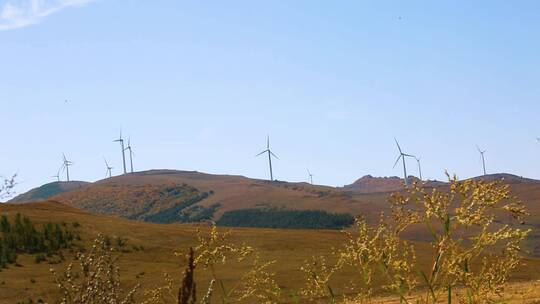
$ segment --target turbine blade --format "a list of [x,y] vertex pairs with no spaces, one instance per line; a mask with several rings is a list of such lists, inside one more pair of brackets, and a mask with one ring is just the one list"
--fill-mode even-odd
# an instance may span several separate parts
[[269,153],[277,159],[279,159],[274,153],[269,150]]
[[404,156],[401,154],[400,154],[397,159],[393,166],[394,169],[395,167],[401,158],[402,157]]
[[267,150],[265,150],[259,153],[260,154],[255,155],[255,157],[259,156],[269,151]]
[[270,147],[269,144],[270,146],[269,141],[269,135],[267,135],[267,148],[269,151]]
[[402,155],[407,157],[416,158],[415,156],[408,154],[403,153]]
[[397,146],[400,153],[402,154],[402,151],[400,146],[396,138],[394,138]]

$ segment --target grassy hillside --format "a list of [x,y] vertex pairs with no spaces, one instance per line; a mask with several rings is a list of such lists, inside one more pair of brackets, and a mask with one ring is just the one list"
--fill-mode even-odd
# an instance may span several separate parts
[[[100,233],[108,235],[112,238],[121,237],[127,239],[126,251],[119,260],[126,286],[132,286],[139,279],[145,287],[155,286],[163,281],[163,273],[170,273],[175,279],[179,279],[184,261],[175,256],[175,252],[181,252],[196,243],[196,231],[199,227],[204,230],[209,228],[205,225],[171,224],[167,225],[148,223],[86,213],[56,202],[40,202],[22,205],[0,205],[0,214],[8,214],[13,217],[16,212],[29,217],[36,224],[52,221],[70,223],[76,222],[80,225],[79,232],[84,246],[89,247],[92,240]],[[301,276],[300,267],[304,260],[312,256],[329,254],[332,246],[338,246],[343,240],[343,234],[338,231],[233,228],[232,241],[238,244],[245,243],[259,249],[264,259],[274,259],[282,261],[273,265],[272,270],[276,272],[281,286],[286,289],[297,290],[303,285],[296,279]],[[72,259],[73,253],[66,252],[66,260],[57,264],[50,265],[46,263],[36,264],[33,256],[21,255],[19,259],[20,267],[12,267],[0,272],[0,303],[24,299],[31,297],[35,299],[40,298],[50,301],[58,296],[48,268],[63,269]],[[249,268],[247,264],[238,264],[236,268],[220,270],[225,279],[225,284],[229,286],[238,280],[240,275]],[[208,274],[200,274],[197,278],[203,290],[210,280]],[[131,246],[141,246],[145,249],[139,251],[131,250]],[[348,279],[344,277],[340,279],[344,282]]]
[[[187,222],[182,219],[197,218],[200,213],[217,221],[225,212],[243,209],[262,208],[260,209],[278,208],[292,210],[321,210],[333,213],[347,213],[353,215],[361,214],[369,218],[376,218],[385,204],[373,203],[369,196],[364,199],[353,199],[351,195],[335,188],[298,183],[274,182],[251,179],[240,176],[212,175],[195,172],[160,170],[154,170],[145,172],[124,175],[97,182],[84,188],[54,196],[53,199],[71,206],[92,212],[119,216],[132,219],[149,220],[163,222]],[[181,206],[189,200],[190,204],[189,209]],[[190,201],[192,196],[197,196],[200,200]]]
[[[196,230],[199,228],[205,231],[209,228],[204,225],[176,224],[163,225],[90,214],[55,202],[41,202],[21,205],[0,205],[0,213],[12,216],[19,212],[37,224],[49,222],[77,223],[82,241],[79,246],[89,248],[92,240],[99,233],[105,234],[114,239],[122,238],[123,242],[122,253],[119,260],[124,286],[132,286],[140,281],[145,289],[163,285],[163,273],[169,273],[178,284],[185,261],[176,257],[175,252],[185,252],[188,247],[196,244]],[[271,266],[271,271],[276,273],[276,280],[287,295],[303,286],[301,267],[304,261],[313,256],[329,255],[333,247],[337,248],[344,244],[345,236],[340,231],[320,230],[297,230],[232,228],[232,241],[236,244],[249,244],[260,251],[262,259],[280,261]],[[59,296],[49,270],[51,267],[61,272],[73,259],[74,251],[65,250],[65,261],[56,261],[52,264],[44,263],[36,264],[34,256],[22,254],[18,260],[19,266],[12,266],[0,272],[0,303],[12,303],[29,298],[36,299],[40,298],[50,303]],[[223,277],[225,286],[230,288],[250,266],[245,263],[234,263],[230,266],[218,269],[219,275]],[[540,279],[540,260],[529,258],[516,274],[514,280]],[[419,264],[429,264],[430,248],[426,243],[415,242]],[[334,278],[332,284],[339,287],[334,292],[339,293],[346,292],[338,286],[345,286],[354,273],[344,273]],[[204,292],[210,280],[209,273],[198,272],[196,277],[200,293]]]
[[52,182],[30,190],[24,193],[17,196],[8,202],[13,203],[17,203],[30,202],[35,201],[44,200],[56,195],[67,192],[82,188],[91,183],[80,181],[72,181],[68,182]]
[[[240,176],[214,175],[195,172],[164,170],[153,170],[119,176],[96,182],[74,190],[55,195],[53,199],[71,206],[95,213],[105,214],[140,220],[165,223],[180,222],[195,222],[209,220],[219,221],[223,214],[240,210],[261,209],[279,209],[308,211],[304,216],[308,215],[309,211],[319,211],[363,216],[371,223],[377,222],[381,212],[389,212],[387,201],[390,193],[383,191],[400,189],[401,180],[397,178],[379,178],[367,176],[358,180],[352,187],[337,188],[300,183],[274,182],[252,179]],[[507,174],[496,174],[478,177],[487,180],[502,179],[511,186],[513,193],[523,200],[532,214],[525,224],[534,227],[540,227],[540,182]],[[536,241],[540,238],[539,234],[530,237],[528,248],[536,254],[540,255],[540,247]],[[429,239],[429,234],[424,232],[410,235],[411,239],[422,241]],[[444,189],[447,185],[441,182],[428,182],[426,186]],[[275,223],[264,223],[263,227],[284,227],[277,224],[284,221],[275,221]]]

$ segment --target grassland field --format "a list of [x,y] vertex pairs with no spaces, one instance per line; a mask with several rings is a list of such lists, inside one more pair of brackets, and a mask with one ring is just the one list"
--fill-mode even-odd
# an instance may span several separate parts
[[[115,217],[91,214],[51,201],[19,205],[9,204],[0,205],[0,213],[12,216],[17,213],[27,216],[37,224],[50,221],[70,223],[77,222],[81,226],[75,230],[80,233],[82,245],[89,248],[96,236],[100,234],[127,239],[127,252],[121,253],[119,260],[122,282],[125,287],[131,287],[140,282],[145,289],[164,285],[164,273],[168,273],[179,283],[185,260],[176,256],[174,252],[186,252],[189,247],[195,245],[197,229],[208,230],[208,224],[157,224],[128,220]],[[331,230],[295,230],[244,228],[223,229],[232,231],[231,240],[235,243],[245,243],[259,250],[263,259],[277,261],[270,269],[276,273],[276,280],[284,292],[283,303],[290,303],[288,296],[303,287],[303,276],[299,269],[305,260],[313,256],[329,256],[333,248],[337,248],[342,245],[345,238],[342,232]],[[53,268],[60,273],[74,260],[75,252],[65,251],[65,261],[58,264],[36,263],[33,257],[28,255],[21,255],[18,260],[19,266],[12,266],[0,272],[0,303],[13,303],[28,299],[40,299],[52,304],[59,296],[58,292],[49,269]],[[512,277],[513,282],[506,296],[515,303],[531,303],[540,296],[537,286],[540,279],[540,259],[530,258],[526,259]],[[247,264],[233,262],[217,269],[218,275],[223,279],[225,286],[232,287],[249,267]],[[343,287],[356,275],[353,271],[339,274],[331,283],[337,294],[347,292]],[[415,242],[419,264],[426,266],[429,262],[430,247],[427,243]],[[204,292],[210,280],[209,272],[196,272],[199,293]],[[139,251],[130,249],[132,245],[145,247]],[[381,294],[380,302],[391,301]]]

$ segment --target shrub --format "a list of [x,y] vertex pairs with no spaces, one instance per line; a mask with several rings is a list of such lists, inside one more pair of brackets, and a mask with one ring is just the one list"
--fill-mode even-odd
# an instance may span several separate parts
[[70,264],[63,275],[59,275],[51,268],[55,282],[59,287],[63,296],[60,303],[69,304],[99,304],[120,303],[125,304],[136,303],[134,299],[134,295],[138,288],[138,285],[127,291],[121,289],[119,269],[116,264],[116,259],[112,254],[113,250],[103,236],[99,236],[95,241],[91,251],[87,255],[80,253],[76,256],[79,263],[79,271],[82,275],[75,277],[74,265]]
[[0,268],[6,267],[7,265],[16,263],[17,253],[21,253],[36,254],[36,253],[45,254],[50,257],[54,255],[61,255],[61,250],[71,247],[75,238],[74,233],[59,224],[54,224],[50,222],[45,224],[39,229],[34,225],[30,219],[17,213],[12,223],[5,214],[0,217]]
[[37,254],[35,257],[35,263],[40,263],[47,260],[44,254]]
[[218,221],[217,224],[221,226],[238,227],[253,227],[276,228],[309,229],[341,229],[349,226],[354,223],[354,217],[349,214],[330,213],[319,210],[296,210],[274,209],[238,209],[240,210],[226,211]]

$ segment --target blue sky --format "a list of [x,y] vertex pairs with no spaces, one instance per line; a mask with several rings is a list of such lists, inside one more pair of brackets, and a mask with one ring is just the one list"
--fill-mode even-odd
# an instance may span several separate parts
[[[482,173],[477,144],[486,150],[487,172],[508,172],[540,179],[540,129],[537,125],[540,109],[540,3],[536,1],[176,1],[51,0],[15,1],[0,0],[0,101],[3,130],[0,154],[0,175],[19,174],[18,192],[53,180],[63,152],[75,163],[71,169],[72,179],[93,181],[105,177],[104,156],[120,173],[121,158],[118,145],[112,142],[121,128],[132,140],[136,170],[167,168],[268,178],[266,159],[253,157],[265,147],[266,135],[270,133],[272,148],[280,158],[275,164],[275,177],[281,180],[307,181],[306,167],[313,172],[316,184],[345,185],[366,174],[380,176],[401,175],[400,167],[391,168],[398,154],[392,138],[397,136],[406,152],[422,156],[424,177],[443,179],[445,169],[464,178]],[[410,174],[416,174],[415,163],[410,161]]]

